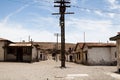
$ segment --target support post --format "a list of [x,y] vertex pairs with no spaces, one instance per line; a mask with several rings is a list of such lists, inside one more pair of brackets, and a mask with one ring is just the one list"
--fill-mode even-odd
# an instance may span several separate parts
[[61,68],[65,68],[66,67],[65,62],[65,14],[75,14],[72,12],[73,13],[69,13],[71,12],[65,13],[66,11],[66,7],[71,7],[68,5],[66,5],[70,3],[70,1],[66,0],[55,0],[54,4],[55,3],[60,4],[58,5],[54,5],[54,7],[59,7],[59,13],[53,13],[53,15],[60,15],[60,19],[61,33]]

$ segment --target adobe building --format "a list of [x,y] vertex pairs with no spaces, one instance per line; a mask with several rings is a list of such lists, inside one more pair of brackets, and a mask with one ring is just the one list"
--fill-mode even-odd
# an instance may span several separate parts
[[75,63],[82,64],[83,62],[83,47],[84,43],[77,43],[75,47],[75,48],[74,52],[75,50],[74,54],[75,56],[74,55],[75,59]]
[[83,63],[83,64],[92,65],[115,65],[116,63],[116,44],[110,43],[85,43],[83,46],[83,61],[82,59]]
[[74,52],[75,56],[75,62],[80,64],[83,63],[81,64],[92,65],[115,65],[116,63],[116,44],[112,43],[96,43],[90,42],[92,43],[87,42],[85,43],[77,43],[76,47],[75,48],[75,54]]
[[15,43],[11,41],[6,39],[0,38],[0,61],[10,61],[25,62],[31,62],[38,61],[39,57],[37,46],[38,45],[31,43],[33,42],[24,43],[26,42],[16,43]]
[[12,42],[6,39],[0,38],[0,61],[5,61],[6,59],[6,58],[8,47],[9,44],[12,43]]
[[115,41],[116,41],[117,53],[117,68],[119,73],[120,71],[120,32],[117,32],[119,33],[115,36],[110,38],[110,40]]

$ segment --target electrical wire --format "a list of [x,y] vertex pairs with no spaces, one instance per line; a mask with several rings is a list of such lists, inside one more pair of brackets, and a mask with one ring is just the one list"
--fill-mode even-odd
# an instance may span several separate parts
[[115,12],[104,10],[98,9],[94,9],[82,7],[78,6],[72,5],[72,7],[81,9],[86,10],[95,11],[99,11],[103,13],[109,13],[120,14],[120,12]]
[[[109,13],[120,14],[120,12],[114,12],[105,10],[97,9],[87,8],[74,5],[71,5],[71,7],[72,7],[84,10],[97,11],[99,11],[103,13]],[[36,2],[34,2],[34,0],[30,0],[33,1],[31,3],[33,3],[32,6],[36,5],[37,3],[37,2],[41,2],[41,1],[49,3],[53,2],[52,1],[44,0],[36,0]],[[30,1],[23,0],[25,1],[12,0],[8,0],[8,1],[12,1],[25,4],[30,3],[31,2]],[[45,5],[41,4],[43,5],[39,5],[42,6],[50,7],[52,6]]]
[[[120,12],[115,12],[109,11],[98,9],[87,8],[74,5],[71,5],[71,7],[79,9],[87,10],[94,11],[99,11],[103,13],[109,13],[120,14]],[[16,0],[9,0],[7,1],[19,2],[17,3],[27,4],[31,4],[31,6],[34,6],[38,3],[33,1],[35,0],[31,0],[32,2],[27,1],[27,0],[22,1],[18,0],[20,1]],[[51,3],[53,1],[43,0],[37,0],[35,1],[41,2],[42,1],[47,3]],[[43,5],[37,5],[39,6],[52,7],[47,5],[41,4]],[[108,25],[120,25],[120,24],[107,24]],[[107,23],[96,23],[99,24],[105,24]],[[91,23],[89,22],[83,22],[86,23]]]

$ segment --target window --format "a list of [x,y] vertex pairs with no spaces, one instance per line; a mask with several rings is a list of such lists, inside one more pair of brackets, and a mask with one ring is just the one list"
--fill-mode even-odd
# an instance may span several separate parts
[[29,55],[31,52],[31,48],[29,47],[24,47],[23,50],[23,54],[25,55]]
[[79,52],[79,61],[81,57],[80,53]]
[[117,58],[117,53],[115,51],[115,58]]
[[15,54],[15,49],[10,47],[8,49],[8,54]]

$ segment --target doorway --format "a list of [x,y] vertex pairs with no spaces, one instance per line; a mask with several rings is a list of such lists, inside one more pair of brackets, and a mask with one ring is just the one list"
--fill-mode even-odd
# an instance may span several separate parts
[[23,50],[20,46],[18,49],[17,47],[17,51],[16,58],[18,62],[22,62],[23,60]]
[[73,62],[73,57],[74,56],[70,55],[70,62]]

